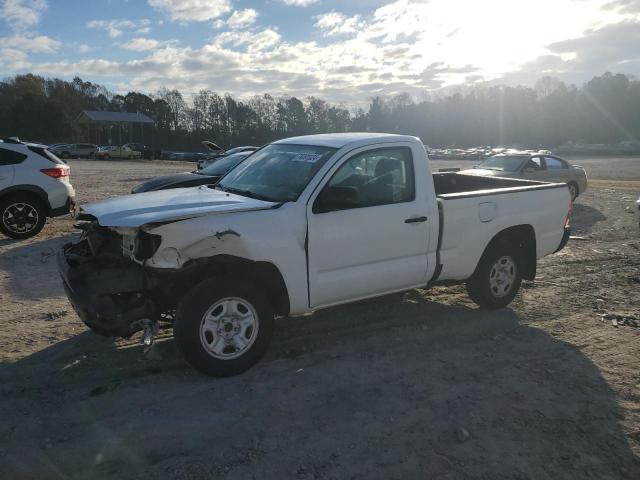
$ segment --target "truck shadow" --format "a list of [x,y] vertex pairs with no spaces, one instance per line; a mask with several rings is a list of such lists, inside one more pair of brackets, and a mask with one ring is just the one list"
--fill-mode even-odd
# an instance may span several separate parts
[[74,235],[67,235],[62,237],[55,237],[44,240],[26,243],[22,241],[11,240],[1,245],[11,247],[4,250],[0,255],[0,271],[6,274],[7,287],[10,291],[12,296],[19,299],[44,299],[64,295],[62,284],[59,277],[56,261],[56,255],[63,245],[73,239]]
[[606,220],[607,217],[599,210],[590,206],[579,203],[574,203],[571,219],[572,232],[576,234],[585,233],[589,233],[596,223]]
[[115,342],[86,332],[11,364],[0,365],[0,444],[6,452],[0,459],[0,471],[14,473],[7,478],[38,476],[42,478],[219,478],[543,478],[639,478],[640,468],[619,425],[621,414],[615,395],[596,367],[580,350],[520,321],[512,310],[492,311],[433,303],[427,293],[414,291],[315,313],[306,317],[279,319],[270,350],[261,362],[243,375],[221,379],[203,377],[186,366],[177,354],[172,338],[161,338],[154,348],[155,359],[141,362],[142,349],[132,341]]

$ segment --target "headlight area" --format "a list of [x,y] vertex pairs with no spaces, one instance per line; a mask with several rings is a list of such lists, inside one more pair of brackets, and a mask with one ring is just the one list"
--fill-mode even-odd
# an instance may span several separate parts
[[[160,245],[161,237],[138,229],[102,227],[95,221],[76,225],[83,233],[80,241],[66,244],[58,255],[58,265],[66,293],[74,309],[85,324],[98,333],[110,336],[128,337],[152,322],[160,321],[165,313],[174,310],[174,300],[163,287],[167,284],[164,276],[171,280],[173,272],[158,272],[145,268],[144,259],[153,255]],[[174,286],[169,282],[168,288]]]
[[122,255],[135,261],[142,262],[152,257],[158,249],[162,240],[161,236],[149,233],[143,230],[129,229],[116,229],[121,238],[121,243]]
[[158,235],[153,234],[140,230],[135,237],[134,248],[134,256],[136,260],[143,261],[152,257],[157,251],[162,241],[162,237]]

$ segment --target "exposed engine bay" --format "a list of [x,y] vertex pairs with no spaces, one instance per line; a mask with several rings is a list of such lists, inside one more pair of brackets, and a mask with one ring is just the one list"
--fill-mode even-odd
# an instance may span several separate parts
[[145,262],[153,253],[159,244],[159,237],[148,234],[141,230],[126,229],[124,232],[100,226],[95,220],[75,225],[83,232],[78,242],[66,244],[58,255],[58,261],[66,292],[74,308],[83,322],[96,332],[108,336],[128,337],[137,332],[170,318],[181,295],[181,278],[189,269],[159,271],[145,267]]

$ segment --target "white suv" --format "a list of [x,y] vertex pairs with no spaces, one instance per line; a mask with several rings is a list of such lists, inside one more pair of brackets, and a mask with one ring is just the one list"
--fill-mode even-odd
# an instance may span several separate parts
[[42,145],[23,143],[15,139],[0,139],[0,233],[15,239],[22,239],[34,236],[43,228],[47,217],[53,217],[68,214],[74,206],[75,191],[69,181],[70,167]]

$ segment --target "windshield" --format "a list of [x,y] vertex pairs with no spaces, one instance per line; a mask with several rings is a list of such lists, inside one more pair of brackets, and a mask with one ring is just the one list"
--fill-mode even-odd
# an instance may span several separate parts
[[497,155],[487,159],[475,168],[494,170],[508,172],[514,172],[518,170],[527,157],[520,155]]
[[217,188],[247,196],[278,202],[295,201],[315,174],[336,150],[332,148],[306,145],[271,144],[254,153],[230,172],[217,184]]

